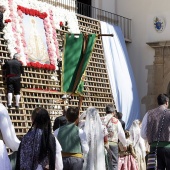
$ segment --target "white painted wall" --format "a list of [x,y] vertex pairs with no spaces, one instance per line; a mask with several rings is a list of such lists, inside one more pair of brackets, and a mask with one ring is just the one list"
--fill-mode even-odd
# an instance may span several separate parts
[[116,8],[117,4],[116,6],[116,0],[92,0],[92,6],[106,11],[113,13],[117,13],[115,6]]
[[[132,19],[132,43],[128,44],[127,47],[130,59],[137,85],[138,92],[139,94],[140,100],[140,102],[143,97],[147,95],[147,91],[148,87],[147,80],[148,73],[146,68],[144,68],[148,65],[152,65],[154,60],[154,50],[145,43],[149,42],[160,41],[170,40],[170,1],[168,0],[132,0],[116,0],[114,1],[115,7],[112,8],[114,9],[118,15],[119,15]],[[165,18],[166,22],[166,26],[165,30],[161,33],[156,32],[155,28],[154,27],[153,21],[156,16]],[[111,7],[113,4],[108,0],[107,6],[104,0],[103,1],[105,9],[106,10],[110,11]],[[145,105],[141,104],[141,114],[142,116],[146,113]]]
[[[149,0],[151,1],[143,0],[127,0],[129,1],[121,0],[117,0],[117,13],[132,19],[132,43],[127,46],[128,48],[129,55],[136,80],[139,94],[140,100],[147,94],[148,85],[146,81],[147,81],[147,78],[148,74],[146,69],[146,65],[151,65],[153,64],[154,56],[154,50],[146,44],[146,42],[150,42],[161,41],[170,40],[170,11],[169,7],[170,5],[170,1],[168,0]],[[166,26],[165,29],[162,33],[158,33],[155,29],[154,26],[153,21],[156,16],[165,18],[166,22]],[[141,114],[142,116],[146,112],[145,107],[145,106],[141,104]]]

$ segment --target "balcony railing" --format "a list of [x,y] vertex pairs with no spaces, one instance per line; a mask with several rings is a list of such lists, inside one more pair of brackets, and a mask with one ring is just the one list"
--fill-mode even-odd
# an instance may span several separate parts
[[77,3],[76,8],[77,6],[77,11],[75,11],[79,14],[87,16],[98,20],[108,22],[106,23],[114,24],[120,26],[124,35],[125,40],[131,42],[131,19],[129,19],[125,17],[109,12],[101,9],[96,8],[92,6],[78,2],[75,3]]
[[70,11],[76,12],[78,14],[93,18],[98,20],[103,21],[108,23],[113,24],[120,26],[124,35],[125,40],[129,42],[131,42],[131,19],[115,14],[98,8],[96,8],[92,6],[79,2],[76,0],[38,0],[40,1],[48,3],[52,5],[60,7],[66,9]]

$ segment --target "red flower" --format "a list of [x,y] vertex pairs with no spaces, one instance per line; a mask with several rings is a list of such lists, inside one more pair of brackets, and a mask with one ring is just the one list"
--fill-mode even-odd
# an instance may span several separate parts
[[40,69],[43,68],[41,69],[51,70],[55,70],[55,66],[51,64],[42,64],[38,62],[30,62],[26,64],[28,65],[26,66]]
[[29,63],[27,63],[27,66],[30,67],[32,65]]
[[38,16],[39,12],[40,11],[35,10],[35,16]]
[[50,70],[49,69],[49,65],[48,64],[44,64],[44,69]]
[[7,19],[6,18],[5,23],[8,23],[12,21],[9,19]]
[[37,67],[36,65],[37,68],[42,68],[43,65],[41,63],[37,62],[36,63]]
[[46,18],[47,17],[47,13],[46,12],[42,13],[35,9],[31,9],[23,7],[18,5],[17,10],[20,10],[27,15],[37,16],[38,17],[42,19]]
[[55,66],[51,64],[50,65],[50,70],[55,70]]
[[29,10],[26,8],[25,7],[24,12],[27,16],[29,14]]
[[60,25],[59,23],[60,27],[63,27],[64,26],[62,21],[60,21]]

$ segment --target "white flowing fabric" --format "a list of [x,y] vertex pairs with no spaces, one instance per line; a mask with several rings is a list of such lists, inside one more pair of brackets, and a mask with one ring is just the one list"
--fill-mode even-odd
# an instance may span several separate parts
[[117,111],[123,113],[123,119],[126,123],[126,128],[128,129],[131,125],[133,121],[133,120],[138,119],[140,114],[139,115],[140,110],[139,101],[136,85],[132,69],[130,63],[126,47],[124,38],[120,27],[103,22],[101,22],[101,28],[102,34],[111,34],[115,35],[113,37],[105,36],[102,37],[103,42],[104,52],[105,55],[107,68],[111,86],[112,92],[115,102]]
[[79,117],[79,121],[78,126],[79,128],[84,130],[85,122],[86,112],[83,112]]
[[146,148],[144,139],[142,138],[140,132],[141,130],[140,125],[140,121],[138,120],[134,120],[129,130],[130,134],[130,138],[132,142],[133,140],[133,145],[135,149],[142,158],[144,159],[146,155]]
[[102,127],[102,123],[97,109],[93,107],[89,107],[86,112],[86,118],[85,123],[84,130],[86,134],[89,147],[89,151],[87,155],[84,157],[84,161],[83,170],[105,170],[105,164],[104,145],[104,137]]
[[9,158],[8,159],[8,155],[6,149],[6,148],[2,140],[0,140],[0,170],[12,170],[12,169]]
[[133,146],[135,150],[136,154],[139,167],[139,170],[143,170],[146,169],[146,164],[145,160],[146,152],[146,148],[144,139],[142,138],[140,133],[141,131],[140,125],[140,121],[139,120],[135,120],[135,122],[134,120],[129,130],[130,134],[131,141],[133,142]]
[[6,146],[7,146],[11,149],[13,150],[11,151],[17,151],[20,143],[19,139],[16,136],[16,132],[15,134],[14,126],[13,126],[7,110],[5,106],[4,105],[0,103],[0,130],[2,134],[2,136]]

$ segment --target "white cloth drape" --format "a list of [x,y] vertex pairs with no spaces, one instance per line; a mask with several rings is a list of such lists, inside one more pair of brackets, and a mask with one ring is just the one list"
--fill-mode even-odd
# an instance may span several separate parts
[[8,114],[8,112],[6,108],[3,104],[0,103],[0,130],[2,134],[3,138],[4,141],[6,146],[7,146],[11,149],[13,150],[11,151],[17,151],[20,143],[19,139],[16,136],[16,134],[10,118]]
[[102,37],[103,42],[104,52],[105,55],[107,68],[111,86],[112,92],[116,106],[117,111],[123,113],[123,119],[126,123],[126,128],[129,128],[134,120],[139,118],[140,107],[139,106],[139,100],[135,81],[129,59],[126,47],[124,38],[120,27],[103,22],[101,22],[101,28],[102,34],[114,34],[114,36],[113,37],[105,36]]

